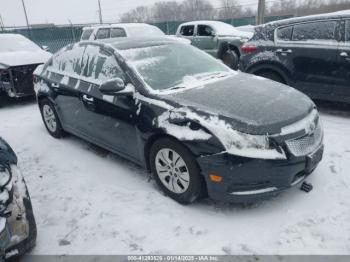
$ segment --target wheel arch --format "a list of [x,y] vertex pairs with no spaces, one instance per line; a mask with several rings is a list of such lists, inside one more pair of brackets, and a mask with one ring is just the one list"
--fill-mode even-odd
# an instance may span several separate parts
[[291,75],[289,71],[282,65],[278,63],[271,63],[261,62],[263,63],[256,64],[250,67],[246,70],[248,74],[249,73],[254,74],[258,74],[259,72],[268,71],[272,72],[280,76],[284,83],[288,85],[291,85]]

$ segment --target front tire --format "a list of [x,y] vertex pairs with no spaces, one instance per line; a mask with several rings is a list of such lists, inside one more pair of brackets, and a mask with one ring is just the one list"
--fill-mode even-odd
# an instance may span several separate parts
[[182,204],[188,204],[203,196],[205,188],[204,182],[200,174],[200,171],[195,159],[190,151],[180,143],[174,139],[168,138],[161,138],[152,145],[150,152],[150,164],[151,170],[157,183],[164,192],[173,199]]
[[233,50],[228,49],[223,55],[222,58],[223,63],[233,69],[236,70],[238,69],[239,59],[239,57],[237,53]]
[[48,99],[43,99],[40,103],[40,110],[42,117],[44,123],[46,128],[50,135],[56,138],[60,138],[64,136],[64,131],[59,120],[57,113],[54,106],[53,105]]

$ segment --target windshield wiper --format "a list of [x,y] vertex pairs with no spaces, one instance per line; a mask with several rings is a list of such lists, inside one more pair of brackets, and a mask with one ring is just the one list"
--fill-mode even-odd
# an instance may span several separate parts
[[187,88],[184,86],[175,86],[173,87],[172,87],[166,90],[175,90]]

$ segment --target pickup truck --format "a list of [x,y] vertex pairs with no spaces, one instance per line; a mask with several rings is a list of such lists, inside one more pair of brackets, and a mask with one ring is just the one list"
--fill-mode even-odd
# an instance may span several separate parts
[[253,33],[241,31],[226,23],[218,21],[194,21],[181,24],[178,28],[176,34],[177,37],[184,38],[190,40],[192,45],[197,47],[203,50],[217,58],[222,60],[225,64],[233,69],[238,69],[239,60],[241,55],[241,46],[253,36]]

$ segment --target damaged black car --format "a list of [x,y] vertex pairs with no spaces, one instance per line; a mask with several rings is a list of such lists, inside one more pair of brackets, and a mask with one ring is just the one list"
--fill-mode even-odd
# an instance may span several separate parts
[[11,258],[16,258],[30,250],[35,246],[37,231],[30,198],[25,181],[17,165],[17,157],[12,149],[4,140],[0,138],[0,261]]
[[35,94],[33,86],[32,75],[33,72],[37,66],[46,62],[51,57],[51,53],[44,50],[24,36],[17,34],[0,34],[0,43],[1,41],[0,50],[0,95],[6,95],[15,98],[27,96],[31,96]]
[[34,73],[38,104],[47,130],[53,137],[60,138],[67,132],[87,140],[139,164],[153,172],[156,181],[166,194],[180,203],[187,204],[207,195],[213,199],[236,202],[249,202],[259,200],[300,184],[315,170],[322,158],[323,150],[323,131],[315,104],[308,97],[292,88],[263,78],[234,71],[201,50],[166,38],[142,38],[138,39],[108,40],[102,42],[82,42],[68,46],[53,56],[44,66],[40,66]]

